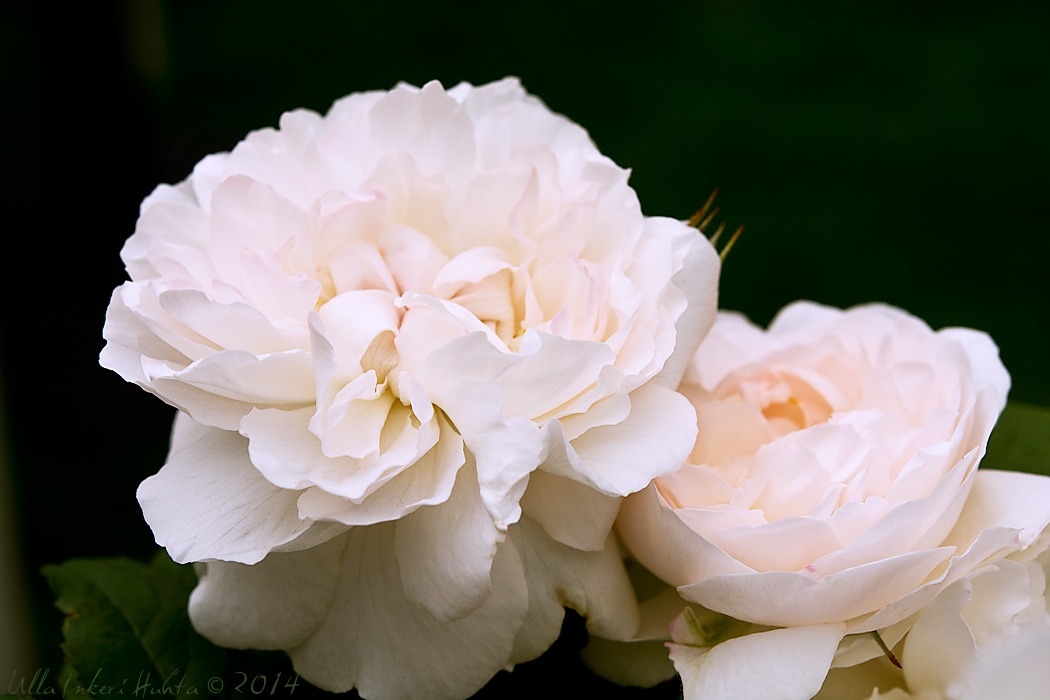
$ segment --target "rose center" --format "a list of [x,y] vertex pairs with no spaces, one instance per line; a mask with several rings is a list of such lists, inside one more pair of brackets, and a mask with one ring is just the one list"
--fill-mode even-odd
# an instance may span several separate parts
[[774,433],[779,436],[825,422],[831,417],[833,409],[821,393],[802,377],[787,371],[773,371],[747,377],[715,393],[722,398],[736,398],[757,404]]

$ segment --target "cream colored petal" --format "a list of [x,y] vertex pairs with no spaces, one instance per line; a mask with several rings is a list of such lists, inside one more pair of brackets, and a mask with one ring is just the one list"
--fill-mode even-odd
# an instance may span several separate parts
[[481,606],[491,593],[491,567],[499,544],[505,537],[505,533],[495,526],[480,496],[476,469],[472,461],[457,473],[455,485],[448,499],[439,504],[422,507],[398,520],[395,541],[396,554],[406,597],[425,608],[439,620],[448,621],[463,618]]
[[718,574],[753,574],[753,570],[734,559],[689,528],[664,502],[655,485],[651,485],[640,492],[625,499],[616,523],[616,530],[626,546],[641,563],[661,579],[674,586],[687,585]]
[[346,541],[343,535],[309,549],[287,553],[272,553],[260,562],[250,566],[237,563],[213,562],[197,565],[200,579],[189,600],[189,616],[196,630],[215,644],[238,649],[285,649],[298,644],[319,628],[327,617],[336,594],[336,585]]
[[513,547],[500,547],[492,567],[492,593],[480,608],[460,619],[446,623],[435,618],[424,608],[410,601],[397,583],[401,577],[396,555],[395,532],[398,525],[391,523],[353,528],[340,539],[344,545],[333,602],[323,623],[300,644],[288,650],[296,672],[313,684],[330,691],[344,692],[356,687],[361,696],[375,700],[428,698],[451,700],[470,696],[509,662],[514,638],[524,619],[529,600],[520,559]]
[[523,563],[529,592],[529,609],[524,624],[515,641],[512,663],[520,663],[534,658],[546,650],[559,634],[566,607],[570,607],[586,618],[589,631],[593,634],[612,639],[631,639],[637,631],[639,620],[637,605],[614,538],[610,534],[602,550],[591,552],[580,551],[554,541],[535,523],[526,518],[509,529],[508,538],[518,549]]
[[[566,458],[555,464],[549,463],[545,468],[553,473],[577,479],[607,494],[624,496],[642,489],[654,478],[672,473],[684,462],[695,441],[696,431],[695,413],[691,405],[682,395],[654,383],[650,383],[630,392],[631,411],[627,418],[618,424],[594,427],[571,441],[571,450],[563,449]],[[560,437],[551,424],[548,429],[553,453]]]
[[800,573],[781,571],[733,575],[716,575],[679,588],[680,592],[686,599],[735,618],[772,626],[790,626],[820,624],[847,620],[877,610],[909,593],[922,584],[934,569],[950,557],[955,548],[946,547],[908,553],[858,566],[817,580]]
[[[174,560],[181,563],[209,560],[220,560],[253,564],[261,560],[273,549],[293,540],[309,528],[313,521],[300,518],[296,504],[299,492],[275,487],[255,469],[249,458],[247,441],[236,432],[197,426],[175,430],[172,448],[165,465],[159,473],[145,480],[138,488],[137,496],[145,518],[159,544],[167,549]],[[180,414],[175,423],[192,421]]]
[[551,474],[539,469],[530,475],[529,483],[521,502],[523,513],[539,524],[550,537],[556,541],[579,550],[596,551],[603,548],[619,509],[621,499],[603,494],[576,481]]
[[729,640],[708,649],[671,644],[670,656],[683,681],[685,700],[722,700],[726,698],[737,700],[809,700],[819,691],[829,670],[833,654],[844,633],[844,625],[837,623],[823,625],[792,627],[753,634]]

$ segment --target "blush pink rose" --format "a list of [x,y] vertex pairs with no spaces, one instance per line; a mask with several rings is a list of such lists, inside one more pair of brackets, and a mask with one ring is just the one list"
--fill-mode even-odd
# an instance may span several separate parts
[[[696,688],[715,688],[728,677],[743,679],[748,655],[759,654],[769,663],[769,683],[755,681],[759,694],[738,697],[809,698],[818,691],[844,636],[882,629],[905,621],[996,552],[1027,547],[1050,520],[1045,500],[1049,478],[977,470],[990,433],[1006,401],[1009,379],[990,338],[967,328],[936,331],[903,311],[878,304],[842,311],[801,301],[782,310],[766,332],[733,313],[721,315],[695,355],[680,388],[697,409],[699,436],[684,467],[625,500],[616,529],[635,558],[678,591],[684,601],[768,629],[721,643],[708,653],[678,644],[675,661],[695,698],[715,697]],[[871,635],[865,635],[864,654],[876,647]]]

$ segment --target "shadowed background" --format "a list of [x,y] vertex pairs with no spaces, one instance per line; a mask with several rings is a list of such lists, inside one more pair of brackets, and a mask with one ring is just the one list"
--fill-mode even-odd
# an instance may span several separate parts
[[[14,655],[35,648],[39,664],[58,668],[61,619],[38,572],[42,564],[88,555],[149,556],[155,546],[133,496],[138,482],[161,467],[172,410],[96,365],[109,292],[126,278],[117,252],[134,229],[139,203],[158,182],[179,182],[206,153],[230,149],[250,130],[275,125],[281,112],[302,106],[322,112],[350,91],[390,88],[398,82],[483,83],[513,74],[553,109],[586,127],[602,152],[629,168],[645,214],[687,218],[719,186],[720,221],[748,227],[723,268],[721,303],[765,325],[779,308],[800,297],[840,306],[882,300],[916,313],[936,328],[956,324],[989,331],[1014,379],[1012,398],[1050,406],[1050,372],[1045,372],[1050,284],[1047,278],[1050,165],[1050,8],[885,2],[865,9],[811,2],[805,8],[747,3],[504,3],[394,3],[150,2],[4,6],[0,31],[5,79],[6,158],[14,177],[5,235],[0,353],[9,473],[0,466],[0,539],[21,549],[23,564],[0,569],[16,593],[19,569],[25,572],[37,642],[12,642]],[[0,601],[9,616],[25,607]],[[0,683],[11,675],[0,655]]]

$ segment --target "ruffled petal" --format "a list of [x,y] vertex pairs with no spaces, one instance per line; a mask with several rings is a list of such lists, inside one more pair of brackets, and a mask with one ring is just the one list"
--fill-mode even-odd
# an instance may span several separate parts
[[695,411],[684,396],[652,382],[630,392],[631,410],[626,419],[617,424],[592,428],[566,445],[559,426],[552,423],[547,426],[551,443],[551,454],[544,468],[554,474],[577,480],[608,495],[626,496],[642,489],[655,477],[672,473],[680,467],[693,447],[697,432]]
[[515,636],[525,616],[529,600],[521,562],[514,547],[500,547],[492,565],[492,593],[479,608],[463,618],[451,622],[435,619],[427,610],[406,598],[401,586],[390,584],[402,580],[396,555],[395,524],[382,524],[373,526],[353,528],[338,540],[344,546],[333,603],[322,625],[302,643],[288,650],[298,674],[327,691],[344,692],[356,687],[362,697],[380,700],[428,698],[453,700],[470,696],[507,664]]
[[218,645],[233,648],[285,649],[300,643],[320,626],[327,616],[334,597],[345,541],[343,535],[305,550],[287,553],[272,553],[260,562],[250,566],[238,563],[212,562],[198,565],[199,581],[189,600],[189,617],[199,633]]
[[656,375],[656,381],[672,389],[678,386],[696,349],[715,321],[717,308],[717,294],[720,266],[719,257],[707,238],[694,229],[666,219],[653,218],[646,221],[647,229],[651,227],[672,238],[676,249],[685,251],[682,267],[672,276],[672,285],[684,294],[686,306],[675,322],[676,338],[674,350],[664,363],[663,369]]
[[946,588],[931,605],[926,607],[919,616],[906,637],[901,661],[907,686],[916,694],[924,691],[943,692],[949,697],[957,696],[959,688],[953,687],[956,683],[964,681],[967,669],[972,668],[977,660],[977,647],[973,636],[962,615],[962,610],[972,599],[971,581],[963,579]]
[[587,628],[594,634],[611,639],[630,639],[635,633],[639,623],[637,604],[614,538],[610,535],[601,551],[583,552],[553,541],[537,524],[526,518],[509,530],[509,539],[516,547],[521,557],[528,586],[529,604],[527,617],[515,641],[512,663],[528,661],[545,651],[559,634],[566,606],[572,608],[587,618]]
[[603,494],[576,481],[551,474],[539,469],[531,474],[528,486],[521,501],[523,512],[542,527],[552,539],[573,548],[588,551],[597,551],[604,547],[620,507],[621,499]]
[[301,349],[261,356],[238,350],[227,350],[205,357],[182,369],[174,369],[167,364],[142,358],[144,381],[152,391],[199,422],[228,430],[237,430],[241,419],[255,408],[281,407],[294,408],[314,403],[314,395],[309,354]]
[[935,568],[950,557],[955,548],[943,547],[935,549],[908,553],[858,566],[817,580],[800,573],[781,571],[736,575],[716,575],[689,585],[679,587],[679,591],[686,599],[735,618],[772,626],[797,626],[843,621],[877,610],[916,589]]
[[673,586],[683,586],[719,574],[746,574],[755,572],[695,533],[665,503],[653,483],[640,492],[625,499],[615,526],[618,534],[628,548],[641,563],[660,578]]
[[982,530],[994,527],[1006,527],[1018,530],[1018,545],[1026,547],[1050,525],[1050,477],[1022,473],[980,469],[976,474],[974,484],[963,510],[954,528],[948,537],[948,542],[966,546],[975,541]]
[[491,593],[491,569],[498,545],[506,534],[495,526],[480,497],[476,469],[472,463],[460,470],[450,497],[442,503],[418,509],[398,521],[395,539],[397,558],[406,597],[413,602],[424,607],[439,620],[449,621],[461,618],[478,608]]
[[253,564],[261,560],[274,548],[291,541],[309,528],[313,521],[300,519],[296,502],[300,493],[274,486],[259,474],[249,459],[247,441],[238,433],[200,426],[179,425],[193,422],[181,413],[177,416],[172,448],[165,465],[159,473],[143,481],[137,492],[139,503],[159,545],[165,547],[176,562],[220,560]]
[[[467,448],[475,456],[482,498],[498,526],[504,529],[519,519],[521,512],[519,501],[525,490],[529,475],[541,462],[545,446],[540,429],[532,420],[519,416],[504,418],[503,397],[496,383],[476,375],[474,369],[463,365],[464,353],[486,342],[481,333],[463,338],[467,345],[458,345],[458,341],[449,343],[430,355],[416,379],[424,386],[433,403],[444,411],[460,433]],[[493,369],[490,356],[489,370]],[[483,366],[480,374],[487,373]]]

